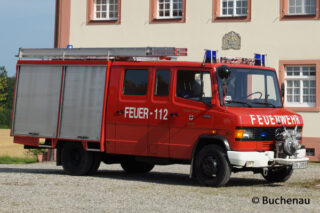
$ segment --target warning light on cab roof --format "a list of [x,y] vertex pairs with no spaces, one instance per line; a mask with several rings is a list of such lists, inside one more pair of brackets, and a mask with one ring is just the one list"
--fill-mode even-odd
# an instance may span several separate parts
[[266,64],[266,54],[262,54],[256,53],[254,54],[254,58],[246,58],[238,57],[234,58],[222,57],[218,58],[218,51],[216,50],[207,50],[206,48],[203,61],[203,65],[206,63],[220,63],[239,64],[254,65],[261,66],[265,66]]

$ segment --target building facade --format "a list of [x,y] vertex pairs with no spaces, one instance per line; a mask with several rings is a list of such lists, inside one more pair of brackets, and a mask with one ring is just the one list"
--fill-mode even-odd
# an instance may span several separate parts
[[305,125],[303,130],[304,142],[307,147],[312,160],[320,160],[320,40],[320,0],[182,0],[56,0],[55,47],[66,48],[69,43],[75,47],[125,47],[166,46],[183,47],[188,48],[188,56],[178,60],[202,61],[205,49],[218,50],[218,56],[252,58],[254,53],[267,54],[267,66],[277,68],[280,83],[285,83],[285,106],[303,116]]

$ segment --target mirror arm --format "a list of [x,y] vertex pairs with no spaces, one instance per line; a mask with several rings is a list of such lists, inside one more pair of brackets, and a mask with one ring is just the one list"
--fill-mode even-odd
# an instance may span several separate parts
[[281,96],[284,97],[285,90],[285,86],[283,82],[281,85]]
[[284,104],[284,99],[285,87],[284,83],[281,83],[281,87],[280,90],[281,94],[282,104]]

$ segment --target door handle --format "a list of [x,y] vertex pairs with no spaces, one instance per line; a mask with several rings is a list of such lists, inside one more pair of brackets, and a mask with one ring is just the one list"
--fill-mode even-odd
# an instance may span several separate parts
[[38,136],[40,134],[35,132],[34,132],[30,132],[27,134],[34,136]]
[[176,112],[174,113],[170,113],[170,116],[173,117],[178,117],[180,115]]
[[119,114],[124,114],[124,111],[122,110],[118,110],[117,109],[116,114],[121,115]]
[[82,139],[89,139],[89,137],[87,136],[77,136],[77,138]]

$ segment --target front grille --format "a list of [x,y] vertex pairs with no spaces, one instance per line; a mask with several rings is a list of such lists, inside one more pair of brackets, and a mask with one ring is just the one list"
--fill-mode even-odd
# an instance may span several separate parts
[[[276,141],[275,134],[276,130],[278,129],[283,130],[283,127],[238,127],[235,129],[242,129],[251,130],[253,133],[253,138],[251,139],[235,139],[238,141]],[[291,130],[289,129],[293,130],[295,128],[293,127],[288,127],[285,129]],[[298,127],[298,129],[302,129],[302,127]]]
[[[275,135],[276,128],[255,128],[257,127],[253,128],[253,137],[255,140],[264,141],[272,141],[276,140]],[[260,135],[264,134],[267,136],[262,136]]]
[[262,141],[262,148],[270,150],[274,148],[275,148],[275,143],[272,141]]

